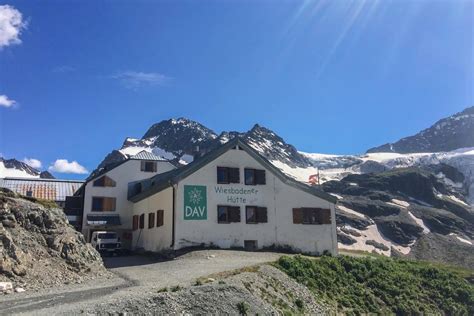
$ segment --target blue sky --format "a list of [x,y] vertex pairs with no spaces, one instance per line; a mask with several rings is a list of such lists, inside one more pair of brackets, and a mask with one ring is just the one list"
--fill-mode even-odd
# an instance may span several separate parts
[[[473,1],[212,1],[29,1],[4,1],[22,15],[19,34],[0,35],[0,106],[0,152],[7,158],[34,158],[40,160],[44,170],[58,159],[76,161],[91,172],[111,149],[120,148],[125,137],[141,137],[152,123],[173,117],[187,117],[198,121],[219,133],[224,130],[246,131],[256,122],[271,129],[302,151],[329,153],[361,153],[371,147],[415,133],[440,119],[474,104],[474,12]],[[80,178],[86,175],[54,173],[59,177]]]

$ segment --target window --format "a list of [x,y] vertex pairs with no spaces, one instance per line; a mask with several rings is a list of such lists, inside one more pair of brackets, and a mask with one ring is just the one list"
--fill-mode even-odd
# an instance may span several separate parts
[[158,210],[157,213],[157,222],[156,226],[158,227],[163,226],[164,220],[164,210]]
[[157,163],[154,161],[141,161],[141,171],[148,172],[156,172],[157,170]]
[[266,223],[267,221],[267,208],[265,207],[250,206],[246,206],[246,222],[247,224],[258,223]]
[[93,186],[96,187],[114,187],[116,186],[116,182],[109,177],[104,175],[93,182]]
[[92,211],[95,212],[104,212],[115,211],[116,205],[116,198],[110,197],[92,197]]
[[133,185],[133,190],[134,194],[138,194],[141,193],[142,189],[142,185],[141,182],[138,182]]
[[154,227],[155,225],[155,213],[153,212],[148,214],[148,228],[150,229]]
[[331,224],[331,220],[330,209],[312,208],[293,208],[293,223],[298,224],[311,224],[315,225],[320,224]]
[[28,197],[32,197],[33,195],[33,191],[29,190],[27,191],[26,192],[26,196]]
[[236,183],[240,183],[240,173],[239,168],[219,167],[217,167],[217,183],[222,184]]
[[227,223],[240,222],[240,207],[236,206],[218,206],[218,223]]
[[144,223],[145,219],[144,214],[141,214],[139,218],[139,228],[142,229],[144,228]]
[[139,216],[137,215],[133,215],[133,229],[134,231],[138,229],[139,225]]
[[253,169],[247,168],[244,170],[245,178],[245,184],[248,185],[253,185],[266,184],[266,179],[265,170]]

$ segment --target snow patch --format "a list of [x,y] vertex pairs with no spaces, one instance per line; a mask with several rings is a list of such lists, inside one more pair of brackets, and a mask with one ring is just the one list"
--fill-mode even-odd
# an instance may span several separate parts
[[455,236],[458,240],[464,243],[471,245],[473,245],[473,243],[471,241],[461,237],[458,235],[454,233],[450,233],[449,235],[451,236]]
[[[369,252],[375,252],[387,256],[391,256],[391,247],[404,254],[408,254],[412,248],[402,246],[395,243],[383,236],[378,229],[376,224],[374,224],[367,226],[366,230],[359,230],[348,225],[343,226],[349,229],[358,231],[362,236],[358,237],[351,235],[350,236],[356,240],[356,243],[349,245],[345,245],[340,242],[338,245],[340,249],[355,250],[361,250]],[[369,240],[373,240],[379,243],[383,244],[390,249],[385,251],[365,243]]]
[[421,218],[416,217],[409,211],[408,210],[408,215],[423,229],[423,233],[426,234],[430,233],[430,229],[426,226]]
[[328,193],[331,195],[339,199],[340,200],[344,199],[343,198],[342,196],[334,193]]
[[343,211],[350,214],[357,216],[357,217],[365,219],[366,218],[364,214],[360,213],[349,208],[342,205],[337,205],[337,209],[338,208]]

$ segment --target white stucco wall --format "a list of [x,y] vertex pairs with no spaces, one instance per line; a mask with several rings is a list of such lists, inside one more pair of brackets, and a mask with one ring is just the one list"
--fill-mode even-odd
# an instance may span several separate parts
[[[153,195],[149,198],[140,201],[134,204],[133,209],[133,215],[145,215],[144,228],[133,231],[133,238],[132,249],[134,250],[142,248],[148,251],[157,252],[168,249],[170,249],[172,241],[172,204],[173,190],[171,187]],[[158,210],[163,210],[163,226],[158,227],[156,226]],[[148,215],[151,211],[155,213],[155,224],[153,228],[149,228],[149,220]]]
[[[85,189],[83,223],[83,233],[87,240],[89,240],[90,231],[98,228],[87,224],[87,214],[109,215],[116,214],[120,216],[121,226],[110,227],[112,229],[119,232],[127,231],[131,231],[132,227],[132,217],[133,203],[127,200],[128,187],[128,183],[135,181],[149,178],[156,174],[162,173],[176,168],[169,161],[157,161],[157,172],[145,172],[141,171],[141,160],[135,160],[131,159],[124,163],[109,171],[105,174],[116,182],[116,187],[93,187],[93,181],[89,181],[86,185]],[[92,212],[92,196],[101,197],[116,197],[116,208],[115,212]],[[126,239],[124,242],[126,247]]]
[[[215,160],[181,181],[176,186],[175,240],[174,249],[203,244],[213,244],[222,248],[243,247],[245,240],[257,240],[258,248],[274,246],[291,246],[294,250],[309,253],[321,253],[327,249],[333,254],[337,254],[337,242],[334,204],[284,183],[270,171],[266,170],[266,185],[260,185],[252,186],[244,184],[244,168],[265,169],[259,163],[243,150],[230,150]],[[207,196],[207,220],[184,220],[184,185],[195,185],[206,186]],[[315,225],[293,224],[293,217],[292,208],[313,207],[331,209],[332,224],[324,225]],[[229,205],[240,206],[241,223],[219,224],[217,218],[217,205]],[[240,171],[240,184],[217,184],[216,166],[229,167],[238,167]],[[267,207],[268,223],[246,224],[245,205]],[[216,193],[216,188],[254,189],[258,191],[247,195]],[[140,204],[146,204],[149,209],[158,209],[159,199],[156,194],[141,201]],[[146,250],[152,250],[158,247],[153,241],[143,243]]]

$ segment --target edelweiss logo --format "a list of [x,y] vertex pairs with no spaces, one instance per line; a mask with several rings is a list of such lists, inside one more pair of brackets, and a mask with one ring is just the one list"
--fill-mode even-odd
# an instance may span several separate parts
[[195,205],[200,203],[202,199],[201,191],[196,188],[195,188],[188,193],[189,197],[189,201]]

